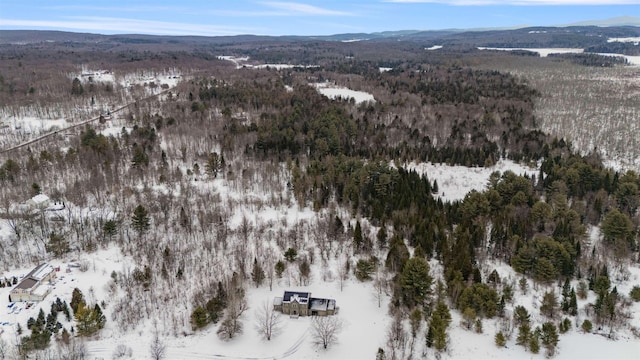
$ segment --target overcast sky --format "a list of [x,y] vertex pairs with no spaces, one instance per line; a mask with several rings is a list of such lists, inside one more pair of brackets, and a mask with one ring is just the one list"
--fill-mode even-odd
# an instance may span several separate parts
[[560,25],[589,20],[599,20],[622,16],[640,16],[640,0],[407,0],[310,0],[288,1],[248,0],[106,0],[79,1],[75,0],[0,0],[0,29],[24,29],[57,30],[106,34],[131,33],[180,35],[226,35],[249,34],[272,35],[324,35],[355,32],[373,32],[393,30],[431,30],[457,28],[473,28]]

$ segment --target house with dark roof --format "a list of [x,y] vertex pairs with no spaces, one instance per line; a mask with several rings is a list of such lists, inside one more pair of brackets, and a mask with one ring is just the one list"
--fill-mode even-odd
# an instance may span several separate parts
[[51,290],[50,284],[56,277],[55,269],[50,264],[45,263],[36,267],[29,273],[10,291],[9,298],[9,302],[34,301],[42,301],[48,295]]
[[334,315],[337,311],[336,303],[335,299],[317,298],[312,297],[310,292],[303,292],[285,291],[283,297],[276,297],[274,300],[274,309],[288,315],[297,316],[321,316]]

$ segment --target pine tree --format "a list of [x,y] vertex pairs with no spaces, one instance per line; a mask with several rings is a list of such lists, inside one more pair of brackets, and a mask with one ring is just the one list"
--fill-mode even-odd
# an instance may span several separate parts
[[133,150],[132,164],[134,167],[138,167],[147,166],[149,163],[149,158],[145,151],[144,147],[140,145],[134,143]]
[[495,336],[495,343],[497,347],[504,347],[506,344],[506,339],[502,331],[499,331]]
[[285,269],[285,264],[283,261],[279,260],[274,266],[276,274],[278,277],[279,278],[281,277]]
[[443,351],[447,346],[447,340],[448,336],[446,331],[451,322],[451,317],[448,306],[443,302],[439,302],[436,306],[436,308],[432,315],[427,336],[427,345],[429,345],[429,333],[430,331],[433,346],[439,351]]
[[537,336],[534,333],[531,337],[529,345],[529,350],[534,354],[538,354],[540,349],[539,341]]
[[116,220],[109,220],[104,223],[102,230],[103,230],[103,235],[106,239],[108,237],[109,241],[111,241],[112,237],[117,234],[117,230],[118,224]]
[[570,293],[569,310],[569,314],[573,316],[576,316],[578,312],[578,308],[576,294],[575,290],[572,288]]
[[194,310],[191,316],[191,323],[193,328],[195,329],[199,329],[207,325],[208,323],[207,312],[203,307],[199,306],[194,309]]
[[72,298],[70,304],[70,306],[74,313],[77,312],[80,303],[84,303],[85,301],[82,293],[78,288],[74,288],[72,292]]
[[557,329],[554,323],[550,322],[547,322],[542,325],[541,339],[543,344],[547,349],[550,354],[552,354],[558,342],[559,338]]
[[364,243],[361,226],[360,221],[357,221],[356,224],[353,235],[354,252],[358,253],[363,250]]
[[140,235],[142,235],[147,232],[150,228],[150,219],[147,211],[144,206],[138,205],[134,210],[133,215],[131,219],[131,224],[134,230]]
[[558,301],[557,297],[553,291],[547,291],[543,296],[542,304],[541,304],[540,309],[540,313],[550,318],[554,318],[558,309]]
[[257,263],[257,258],[254,258],[254,261],[252,273],[252,279],[256,286],[257,288],[261,285],[265,278],[265,274],[262,268],[258,262]]
[[377,233],[376,237],[378,244],[379,248],[384,248],[387,244],[387,233],[386,226],[384,220],[383,220],[380,228],[378,232]]
[[529,345],[530,345],[531,337],[531,331],[530,327],[528,323],[524,323],[518,327],[518,335],[516,339],[516,344],[523,346],[526,350]]
[[71,94],[74,95],[79,95],[83,94],[84,90],[80,80],[77,77],[73,79],[72,83]]
[[55,255],[53,256],[59,257],[67,253],[71,250],[69,243],[64,237],[64,236],[60,234],[56,234],[55,232],[51,232],[49,237],[49,241],[46,245],[46,250]]
[[96,325],[97,329],[103,329],[106,323],[106,318],[103,313],[99,305],[95,304],[92,315]]
[[422,305],[431,293],[431,287],[434,279],[431,277],[429,265],[424,258],[417,258],[413,257],[407,261],[400,277],[401,287],[401,296],[403,303],[409,307]]
[[208,174],[212,175],[217,178],[218,173],[222,166],[220,156],[217,152],[213,152],[211,153],[210,153],[207,159],[207,163],[205,165],[206,170]]

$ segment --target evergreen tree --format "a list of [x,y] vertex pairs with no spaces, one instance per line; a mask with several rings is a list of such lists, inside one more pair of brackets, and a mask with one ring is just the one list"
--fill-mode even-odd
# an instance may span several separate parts
[[97,329],[103,329],[106,323],[106,318],[103,313],[99,305],[95,304],[92,315],[96,325]]
[[208,155],[207,161],[205,165],[205,168],[208,174],[217,177],[218,173],[221,168],[221,162],[219,154],[217,152],[213,152]]
[[429,265],[424,258],[414,258],[407,260],[400,277],[401,289],[401,297],[404,304],[411,308],[415,306],[419,306],[423,304],[427,298],[431,293],[431,287],[434,279],[431,277]]
[[529,344],[529,350],[534,354],[538,354],[540,349],[539,340],[537,335],[536,334],[532,334]]
[[288,248],[286,252],[284,254],[285,259],[289,262],[294,262],[297,256],[297,251],[293,248]]
[[149,164],[149,158],[145,151],[144,147],[138,144],[134,144],[133,149],[132,165],[135,167],[139,167],[146,166]]
[[463,323],[467,330],[470,330],[474,323],[477,315],[476,314],[475,310],[473,308],[467,307],[463,312],[462,316],[463,318]]
[[261,266],[257,261],[257,258],[254,258],[254,261],[253,268],[251,276],[253,281],[257,288],[261,285],[265,278],[265,274]]
[[197,330],[207,325],[208,323],[207,312],[203,307],[199,306],[194,309],[194,310],[191,316],[191,323],[193,328]]
[[109,220],[104,223],[103,228],[103,235],[106,239],[107,236],[110,242],[112,238],[112,237],[117,234],[117,230],[118,224],[116,220]]
[[502,331],[499,331],[495,336],[495,343],[497,347],[505,347],[506,343],[506,339]]
[[356,224],[353,235],[354,252],[358,253],[363,250],[364,245],[364,241],[363,237],[362,232],[360,221],[357,221]]
[[308,261],[305,257],[301,263],[299,265],[299,271],[303,285],[308,285],[309,278],[311,270],[310,265]]
[[619,241],[629,248],[633,247],[633,236],[634,238],[633,223],[627,214],[623,213],[616,209],[612,209],[606,216],[601,225],[601,229],[604,239],[607,243],[612,244]]
[[285,269],[285,264],[283,261],[279,260],[278,261],[274,266],[276,274],[278,277],[279,278],[281,277]]
[[49,237],[49,241],[46,246],[46,250],[54,254],[54,256],[59,257],[67,253],[71,250],[68,242],[62,234],[56,234],[55,232],[51,232]]
[[523,325],[530,325],[530,315],[527,310],[524,306],[519,305],[515,307],[514,312],[514,319],[516,323],[516,325],[520,326]]
[[556,315],[558,308],[558,300],[556,295],[554,291],[547,291],[543,296],[542,303],[540,307],[540,311],[543,315],[553,319]]
[[150,228],[150,220],[149,215],[145,207],[139,204],[134,210],[131,220],[131,224],[134,230],[140,235],[142,235],[147,232]]
[[518,331],[518,335],[516,339],[516,344],[523,346],[526,350],[529,345],[530,345],[531,337],[531,331],[530,327],[528,323],[524,323],[519,326]]
[[179,216],[179,223],[181,227],[189,232],[191,232],[191,222],[183,206],[181,206]]
[[550,354],[553,354],[553,351],[558,343],[559,337],[557,329],[554,323],[550,322],[547,322],[542,325],[542,329],[541,336],[542,343],[547,349]]
[[416,337],[421,324],[422,318],[422,313],[419,308],[415,308],[411,313],[409,317],[411,327],[411,331],[412,339]]
[[85,303],[85,301],[82,293],[78,288],[74,288],[72,292],[72,298],[70,304],[70,306],[74,313],[77,312],[80,303]]
[[386,226],[384,220],[383,220],[380,228],[377,233],[376,237],[378,244],[379,248],[384,248],[387,244],[387,231]]
[[576,316],[578,312],[578,308],[576,294],[575,290],[572,288],[570,293],[569,308],[569,314],[573,316]]
[[71,93],[73,95],[79,95],[83,94],[84,90],[80,80],[76,77],[77,78],[74,78],[72,82]]
[[431,344],[439,351],[443,351],[447,346],[448,341],[447,340],[448,336],[446,331],[451,322],[451,317],[448,306],[443,302],[438,302],[435,310],[432,315],[427,336],[427,346],[429,346],[430,339],[429,333],[431,333]]
[[398,272],[402,271],[405,265],[405,262],[409,259],[410,255],[408,250],[401,236],[396,233],[391,239],[389,249],[385,263],[385,265],[390,271],[394,272]]

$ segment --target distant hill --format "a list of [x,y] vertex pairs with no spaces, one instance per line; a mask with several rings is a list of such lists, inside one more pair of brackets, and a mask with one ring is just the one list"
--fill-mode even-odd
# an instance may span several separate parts
[[578,22],[565,25],[557,25],[560,26],[594,26],[607,27],[630,26],[640,26],[640,17],[626,16],[622,16],[601,20],[594,20]]
[[485,46],[494,47],[560,47],[587,48],[606,44],[608,38],[619,37],[640,37],[640,26],[621,26],[617,24],[640,24],[640,18],[630,17],[622,17],[597,22],[601,24],[616,24],[615,26],[598,26],[592,25],[541,27],[527,27],[512,29],[472,29],[468,30],[454,29],[431,31],[408,30],[371,33],[349,33],[326,36],[268,36],[244,35],[217,37],[195,36],[165,36],[130,34],[106,35],[55,31],[17,30],[0,30],[0,44],[61,43],[84,43],[88,45],[104,47],[126,45],[130,46],[147,45],[155,50],[174,47],[189,48],[195,45],[209,44],[213,45],[251,43],[280,42],[327,41],[341,42],[364,41],[413,41],[425,46],[439,45],[463,47]]

